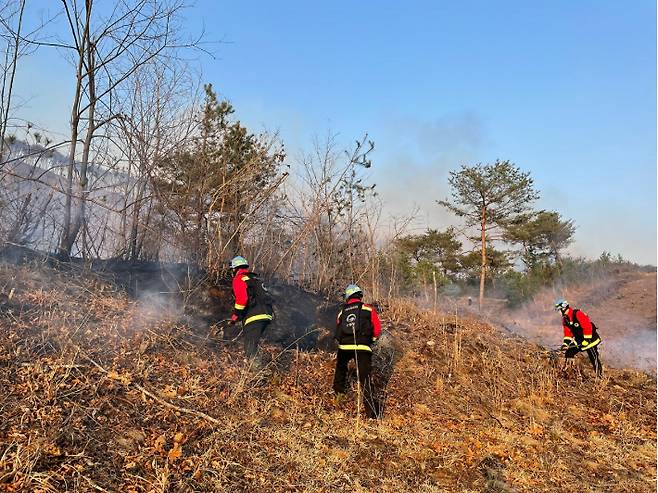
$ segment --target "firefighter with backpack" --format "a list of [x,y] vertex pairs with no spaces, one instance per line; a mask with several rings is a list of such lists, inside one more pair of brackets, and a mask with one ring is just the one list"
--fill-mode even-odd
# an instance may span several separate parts
[[596,326],[590,319],[586,313],[576,308],[571,308],[568,302],[564,299],[558,299],[555,303],[554,308],[561,313],[564,337],[561,349],[565,352],[565,362],[573,362],[576,354],[586,351],[593,368],[597,377],[602,377],[603,373],[603,369],[598,352],[598,346],[601,342]]
[[252,359],[256,356],[258,349],[258,343],[267,327],[273,319],[273,303],[272,298],[257,274],[249,271],[248,261],[243,256],[235,256],[229,264],[233,274],[232,287],[234,298],[234,309],[231,317],[232,323],[242,322],[243,328],[244,351],[247,358]]
[[345,302],[337,315],[335,337],[338,344],[337,358],[333,384],[333,388],[337,395],[343,395],[346,391],[348,367],[350,360],[354,359],[356,365],[358,380],[363,396],[367,416],[371,418],[377,418],[376,404],[374,400],[372,384],[370,376],[372,360],[372,344],[379,338],[381,331],[381,324],[377,313],[374,307],[362,302],[363,294],[362,289],[354,284],[350,284],[345,291]]

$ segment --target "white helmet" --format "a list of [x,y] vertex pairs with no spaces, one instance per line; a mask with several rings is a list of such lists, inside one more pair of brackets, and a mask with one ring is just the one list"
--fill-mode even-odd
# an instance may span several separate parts
[[235,268],[244,267],[248,267],[248,262],[244,257],[240,256],[235,256],[230,262],[230,268],[235,269]]

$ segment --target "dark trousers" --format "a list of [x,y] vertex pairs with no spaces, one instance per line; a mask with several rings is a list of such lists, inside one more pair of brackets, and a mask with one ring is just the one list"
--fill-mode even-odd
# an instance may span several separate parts
[[[603,373],[603,370],[598,351],[598,346],[594,347],[586,350],[588,356],[597,377],[601,377]],[[569,347],[565,353],[565,358],[569,359],[574,358],[577,353],[582,351],[577,347]]]
[[256,355],[258,348],[258,344],[265,330],[269,324],[271,320],[258,320],[245,325],[243,328],[244,350],[246,357],[250,358]]
[[376,405],[374,404],[372,383],[370,378],[372,359],[372,352],[364,350],[344,350],[338,349],[337,358],[333,386],[334,391],[340,394],[346,391],[348,367],[349,361],[354,358],[356,362],[358,377],[363,397],[366,412],[369,417],[377,417]]

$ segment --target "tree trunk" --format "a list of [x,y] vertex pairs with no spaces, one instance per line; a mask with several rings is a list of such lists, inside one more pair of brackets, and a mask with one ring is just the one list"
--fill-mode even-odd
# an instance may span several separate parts
[[[71,140],[68,158],[68,166],[66,182],[66,195],[64,211],[64,220],[59,248],[59,255],[64,258],[68,258],[71,252],[68,239],[70,235],[72,211],[73,181],[73,177],[75,166],[75,157],[78,138],[79,112],[79,107],[81,95],[81,74],[79,73],[71,120]],[[80,65],[83,63],[81,59]]]
[[[95,132],[94,123],[95,99],[90,103],[88,115],[89,125],[86,132],[81,163],[79,184],[80,200],[75,220],[71,229],[67,245],[69,254],[85,221],[86,213],[86,204],[89,193],[89,186],[88,173],[89,159],[94,130]],[[93,83],[90,79],[90,93],[93,93]]]
[[88,49],[86,43],[89,37],[90,21],[91,10],[89,5],[88,5],[84,30],[77,53],[78,55],[78,62],[76,70],[76,87],[71,114],[71,140],[68,159],[67,184],[63,226],[59,248],[59,256],[63,258],[69,258],[71,253],[72,246],[75,240],[71,241],[72,231],[72,209],[73,187],[73,177],[75,166],[75,157],[78,140],[79,125],[80,119],[80,106],[82,98],[83,74],[85,50]]
[[86,63],[88,87],[87,87],[89,102],[87,113],[88,121],[83,148],[80,172],[79,186],[80,200],[76,216],[72,226],[66,239],[65,246],[67,255],[70,255],[71,251],[85,220],[86,212],[86,204],[89,193],[89,186],[88,173],[89,159],[92,141],[96,130],[95,113],[96,102],[95,79],[95,46],[91,41],[89,28],[91,13],[92,2],[87,0],[86,5],[86,17],[84,37],[85,41],[83,45],[86,49],[87,65]]
[[132,262],[138,259],[138,247],[139,219],[141,210],[143,197],[145,190],[146,180],[140,176],[137,187],[137,194],[133,206],[131,222],[131,227],[129,235],[129,258]]
[[[147,201],[147,204],[145,217],[142,223],[142,231],[138,238],[135,254],[135,259],[139,259],[144,249],[144,244],[147,239],[147,235],[149,231],[150,227],[150,222],[153,209],[153,200],[150,196]],[[164,232],[164,226],[159,230]]]
[[481,267],[480,279],[479,300],[479,310],[481,313],[483,304],[484,296],[485,285],[486,267],[487,264],[486,259],[486,208],[482,208],[481,225],[481,250],[482,254]]
[[[13,39],[14,43],[14,48],[12,56],[10,80],[7,86],[6,79],[7,74],[5,73],[3,78],[2,95],[0,101],[1,107],[4,111],[0,115],[0,160],[2,160],[4,151],[5,139],[11,104],[11,100],[17,64],[19,56],[19,46],[21,38],[21,33],[24,9],[25,9],[25,1],[23,0],[21,3],[17,29]],[[8,42],[7,54],[9,54],[10,47]]]

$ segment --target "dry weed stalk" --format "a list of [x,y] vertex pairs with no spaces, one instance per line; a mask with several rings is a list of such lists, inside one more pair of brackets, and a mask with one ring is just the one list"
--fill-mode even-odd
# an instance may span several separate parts
[[[242,375],[236,343],[212,344],[204,332],[175,320],[140,316],[139,303],[78,275],[0,265],[0,286],[15,293],[12,300],[0,303],[0,385],[10,390],[0,397],[0,484],[21,491],[302,491],[355,490],[392,492],[413,491],[483,491],[496,487],[525,491],[578,490],[582,478],[572,475],[570,464],[580,460],[591,487],[603,491],[614,483],[619,491],[650,492],[655,486],[655,379],[639,372],[609,369],[610,379],[595,383],[585,367],[582,380],[565,381],[540,347],[521,339],[505,337],[486,324],[455,317],[451,309],[435,314],[417,309],[410,300],[391,300],[383,314],[387,327],[404,350],[386,387],[386,411],[381,421],[360,421],[358,434],[353,430],[357,401],[349,400],[337,408],[330,392],[333,365],[331,352],[264,346],[271,358],[262,374]],[[383,365],[393,362],[393,353],[382,353]]]

